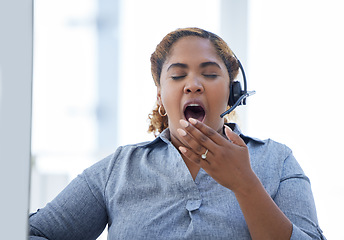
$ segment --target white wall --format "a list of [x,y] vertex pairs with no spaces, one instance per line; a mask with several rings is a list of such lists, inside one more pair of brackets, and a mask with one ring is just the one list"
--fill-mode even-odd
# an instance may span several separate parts
[[1,239],[14,239],[19,240],[27,238],[27,223],[29,200],[29,182],[30,148],[31,110],[32,58],[32,0],[12,0],[10,1],[0,1],[0,113],[0,182],[1,196],[0,200],[1,214],[0,220],[1,232]]

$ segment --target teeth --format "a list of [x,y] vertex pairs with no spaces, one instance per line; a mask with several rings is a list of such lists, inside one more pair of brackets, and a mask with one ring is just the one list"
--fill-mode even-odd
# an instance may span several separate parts
[[187,105],[192,107],[195,106],[201,106],[198,104],[191,104]]

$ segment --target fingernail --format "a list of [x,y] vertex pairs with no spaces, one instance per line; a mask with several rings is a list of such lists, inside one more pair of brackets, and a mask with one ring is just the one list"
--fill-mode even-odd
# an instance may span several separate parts
[[180,121],[181,126],[185,127],[184,128],[188,127],[189,123],[186,121],[182,119]]
[[179,135],[184,136],[188,135],[187,134],[183,129],[177,129],[177,130],[179,134]]
[[184,147],[179,147],[179,149],[182,153],[186,153],[187,151],[188,150]]
[[226,127],[229,131],[233,131],[232,130],[229,126],[225,125],[225,129]]
[[197,120],[193,118],[189,118],[189,122],[193,124],[196,124],[197,122]]

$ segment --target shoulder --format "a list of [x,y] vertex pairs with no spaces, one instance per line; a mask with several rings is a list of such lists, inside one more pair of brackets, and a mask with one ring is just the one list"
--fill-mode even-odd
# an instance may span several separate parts
[[273,196],[276,192],[281,181],[283,181],[291,177],[295,177],[307,179],[302,169],[297,161],[294,156],[292,151],[289,147],[284,144],[269,138],[263,140],[240,133],[240,137],[244,139],[249,151],[251,164],[252,168],[259,178],[265,187],[268,192]]
[[252,168],[259,178],[269,194],[273,197],[277,194],[279,188],[281,183],[289,179],[307,180],[305,181],[309,182],[310,181],[299,164],[290,148],[284,144],[278,142],[271,139],[262,140],[263,144],[248,143],[250,155],[251,164]]
[[269,175],[278,178],[281,176],[286,160],[292,156],[293,156],[292,151],[288,146],[279,142],[275,141],[271,139],[259,140],[259,141],[250,139],[247,143],[247,146],[249,150],[251,161],[252,167],[260,174]]
[[129,160],[132,164],[133,163],[147,155],[147,152],[150,152],[154,150],[158,151],[161,147],[162,149],[165,144],[160,138],[156,138],[155,140],[151,141],[142,142],[134,144],[130,144],[118,147],[116,151],[84,170],[83,174],[89,176],[87,177],[100,180],[105,181],[113,171],[114,168],[118,168],[121,165],[126,165]]
[[256,139],[248,142],[247,144],[249,148],[253,155],[256,154],[262,154],[270,156],[270,158],[279,159],[281,160],[279,161],[284,161],[291,153],[292,155],[292,151],[289,147],[282,143],[276,141],[272,139],[268,139],[260,140]]
[[269,138],[270,139],[264,139],[264,140],[244,134],[240,129],[237,124],[233,123],[229,123],[228,126],[244,140],[249,150],[251,155],[267,155],[271,156],[276,159],[276,158],[281,159],[285,158],[292,153],[291,149],[284,144],[281,143],[273,140]]

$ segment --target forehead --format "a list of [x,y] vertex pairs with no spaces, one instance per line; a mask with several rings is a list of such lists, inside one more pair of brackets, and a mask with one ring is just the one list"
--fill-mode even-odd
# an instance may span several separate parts
[[169,55],[168,55],[166,63],[173,61],[178,61],[182,62],[189,61],[213,61],[222,62],[222,61],[211,41],[207,39],[195,36],[188,36],[180,39],[175,42],[172,47]]

